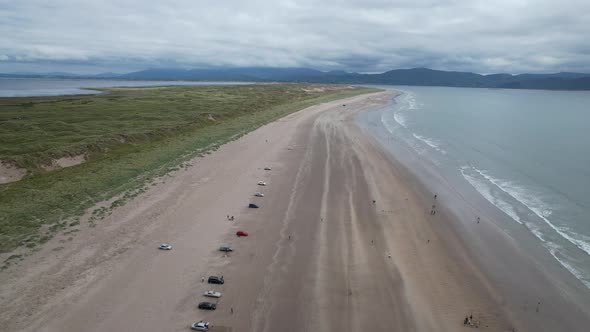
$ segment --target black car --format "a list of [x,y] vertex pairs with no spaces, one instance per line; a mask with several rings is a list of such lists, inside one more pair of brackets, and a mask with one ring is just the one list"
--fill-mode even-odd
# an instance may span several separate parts
[[214,310],[216,309],[216,305],[215,303],[207,302],[202,302],[198,304],[198,308],[201,309],[210,310]]
[[224,284],[224,280],[223,276],[210,276],[208,279],[208,283],[213,284]]
[[230,246],[224,245],[219,247],[219,251],[226,252],[231,252],[235,250]]

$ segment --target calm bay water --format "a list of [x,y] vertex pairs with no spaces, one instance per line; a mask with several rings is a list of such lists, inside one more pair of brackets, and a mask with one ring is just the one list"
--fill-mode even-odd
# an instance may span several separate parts
[[129,87],[164,86],[191,85],[229,85],[246,84],[242,82],[205,82],[183,81],[147,81],[125,80],[97,79],[61,79],[39,78],[0,78],[0,97],[16,97],[39,96],[73,95],[80,94],[96,94],[101,92],[94,90],[88,90],[88,88]]
[[431,87],[394,87],[404,92],[379,113],[381,123],[395,141],[405,145],[444,173],[458,176],[444,176],[446,181],[462,182],[471,187],[508,217],[513,226],[524,228],[536,237],[550,254],[590,289],[590,92],[567,92],[520,90],[501,90]]

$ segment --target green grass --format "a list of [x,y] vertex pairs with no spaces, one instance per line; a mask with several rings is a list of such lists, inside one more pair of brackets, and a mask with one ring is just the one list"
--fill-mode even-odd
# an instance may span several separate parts
[[[95,222],[105,216],[113,208],[146,190],[145,185],[148,181],[178,167],[184,161],[201,153],[213,150],[225,143],[276,119],[314,104],[374,91],[370,89],[343,89],[321,92],[306,92],[303,85],[284,84],[280,85],[256,85],[225,87],[189,87],[109,89],[109,95],[39,98],[11,98],[0,100],[0,160],[9,161],[28,170],[29,176],[15,183],[0,185],[0,252],[7,252],[21,245],[31,248],[46,241],[59,230],[77,225],[77,218],[96,203],[121,195],[108,209],[99,209],[90,219]],[[89,161],[78,166],[47,172],[40,167],[59,157],[86,154]]]

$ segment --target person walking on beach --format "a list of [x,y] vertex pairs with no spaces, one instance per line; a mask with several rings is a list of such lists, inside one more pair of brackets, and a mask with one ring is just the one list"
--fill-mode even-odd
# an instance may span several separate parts
[[434,195],[434,200],[438,199],[437,198],[437,194]]

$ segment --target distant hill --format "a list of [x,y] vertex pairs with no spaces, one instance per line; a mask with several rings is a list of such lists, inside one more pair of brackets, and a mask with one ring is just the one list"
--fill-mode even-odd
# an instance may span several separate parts
[[342,71],[331,71],[327,72],[306,68],[280,68],[258,67],[246,67],[242,68],[186,69],[168,68],[150,69],[124,74],[105,73],[94,75],[79,75],[64,73],[36,74],[0,74],[0,77],[38,77],[93,78],[139,80],[187,80],[210,81],[240,81],[263,82],[299,82],[322,83],[406,85],[493,88],[522,89],[575,90],[590,90],[590,74],[578,73],[528,74],[513,75],[507,74],[494,74],[484,75],[468,72],[442,71],[425,68],[397,69],[378,74],[370,74],[350,73]]

